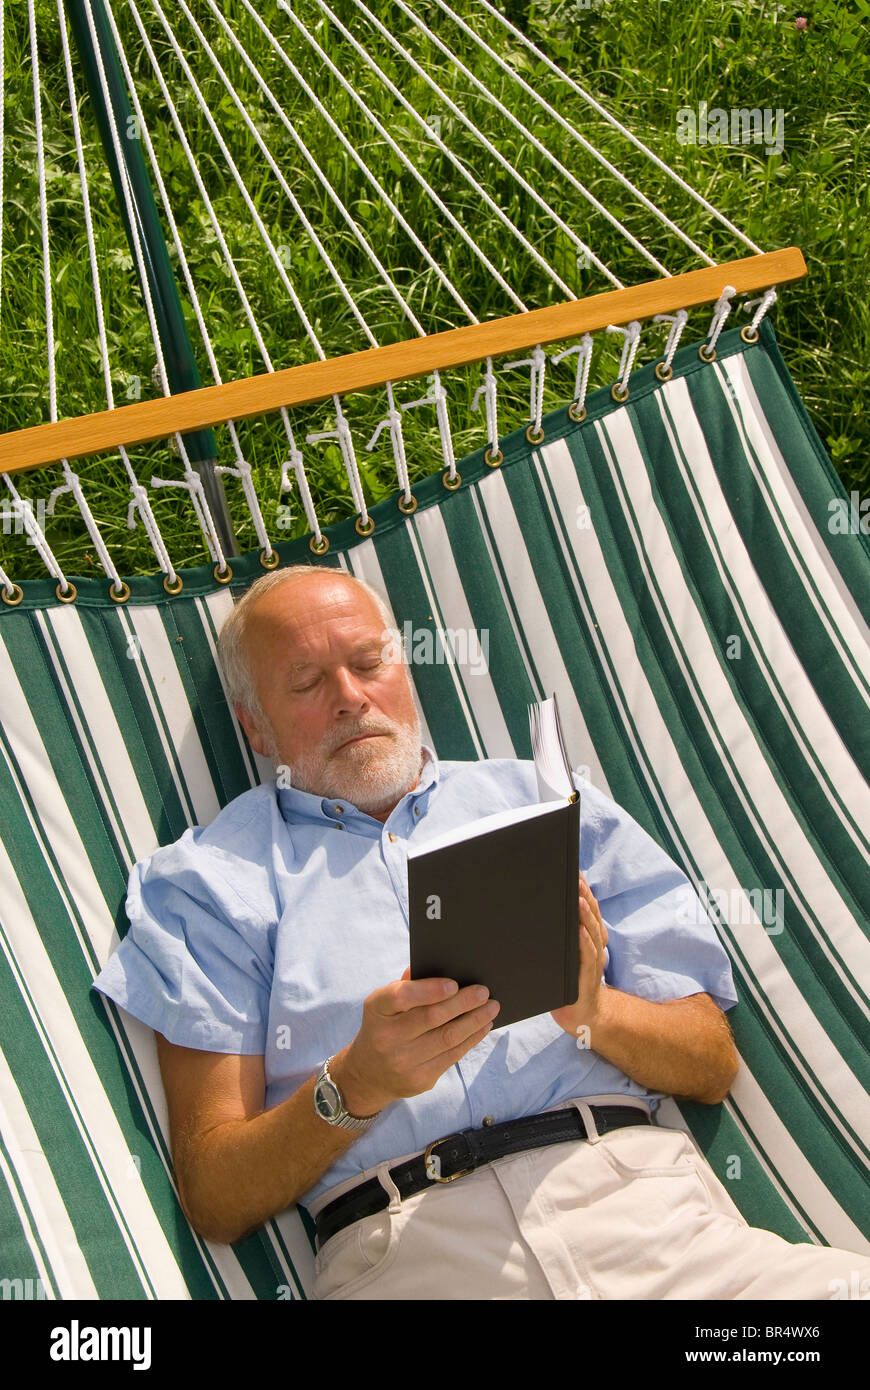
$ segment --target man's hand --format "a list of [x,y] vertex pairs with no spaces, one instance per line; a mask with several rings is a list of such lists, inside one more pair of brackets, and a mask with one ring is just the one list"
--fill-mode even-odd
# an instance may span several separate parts
[[551,1017],[566,1031],[576,1035],[582,1026],[590,1028],[597,1023],[601,1006],[602,983],[608,934],[596,900],[582,874],[579,874],[579,918],[580,952],[579,990],[577,1003],[552,1011]]
[[362,1025],[354,1041],[334,1058],[330,1069],[351,1115],[365,1116],[379,1111],[396,1099],[414,1096],[432,1088],[444,1073],[487,1035],[500,1006],[483,986],[467,986],[460,990],[455,981],[436,978],[412,981],[407,968],[401,979],[374,991],[365,999]]
[[724,1101],[736,1077],[739,1063],[728,1021],[714,1000],[704,992],[661,1002],[652,1002],[601,983],[608,935],[595,898],[580,875],[580,973],[577,1003],[551,1012],[554,1020],[582,1046],[598,1053],[647,1089],[712,1104]]

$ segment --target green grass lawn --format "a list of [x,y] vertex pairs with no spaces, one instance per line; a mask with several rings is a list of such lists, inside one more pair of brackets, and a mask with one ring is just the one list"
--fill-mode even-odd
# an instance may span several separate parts
[[[350,0],[333,8],[403,94],[546,261],[542,267],[459,175],[429,131],[399,104],[314,0],[292,6],[327,55],[317,54],[278,4],[255,6],[294,64],[407,221],[407,229],[391,213],[239,0],[219,5],[297,132],[293,137],[234,50],[206,0],[192,0],[191,8],[366,323],[362,328],[178,5],[164,7],[279,256],[273,262],[152,6],[140,4],[144,23],[274,368],[315,360],[317,348],[327,357],[416,336],[415,329],[313,172],[305,148],[317,160],[426,333],[469,322],[463,303],[481,320],[514,312],[518,306],[462,236],[463,230],[529,310],[566,298],[553,273],[577,296],[609,287],[602,273],[579,260],[577,242],[536,202],[536,193],[626,285],[657,274],[526,135],[530,133],[673,274],[702,262],[592,159],[553,115],[535,102],[431,0],[411,7],[446,45],[452,61],[413,24],[404,6],[379,0],[370,7],[442,91],[408,68]],[[589,8],[563,0],[507,1],[501,11],[764,251],[796,243],[805,254],[809,276],[782,291],[772,319],[798,389],[848,491],[870,492],[867,416],[861,399],[868,380],[868,125],[870,70],[866,32],[870,0],[805,8],[740,0],[593,2]],[[0,430],[9,431],[50,419],[33,95],[26,5],[6,5],[2,269],[0,281]],[[56,4],[37,0],[59,417],[107,408]],[[130,12],[116,0],[113,5],[223,380],[267,368]],[[73,47],[115,404],[156,396],[154,351],[135,269]],[[458,0],[455,9],[566,120],[573,123],[716,261],[750,253],[578,97],[479,4]],[[77,461],[89,501],[121,573],[152,573],[156,563],[142,528],[126,529],[129,486],[117,456]],[[273,541],[308,530],[298,498],[279,493],[288,437],[279,416],[238,426]],[[322,526],[355,512],[337,445],[305,445],[305,434],[331,428],[334,408],[327,402],[290,412],[294,437],[305,456]],[[759,108],[780,119],[777,146],[680,143],[680,111]],[[364,447],[388,408],[385,391],[345,400],[368,503],[379,501],[397,486],[386,431],[371,454]],[[176,567],[207,558],[189,502],[179,489],[154,489],[152,502]],[[485,443],[483,412],[469,408],[483,373],[477,367],[445,374],[457,458]],[[76,507],[68,494],[60,498],[47,534],[67,574],[101,573]],[[411,482],[441,466],[433,409],[404,413]],[[502,435],[528,418],[528,375],[518,370],[502,377],[498,413]],[[129,451],[139,480],[179,477],[180,459],[162,442]],[[0,561],[15,580],[45,574],[39,558],[21,535],[2,535]],[[167,228],[170,252],[203,385],[214,380]],[[591,387],[614,380],[619,346],[604,333],[596,341]],[[573,365],[547,368],[547,410],[572,399]],[[58,465],[16,479],[22,495],[36,500],[63,481]],[[226,486],[243,550],[257,543],[237,482]],[[457,222],[436,206],[389,145],[387,133],[443,198]],[[463,124],[451,101],[523,175],[526,189]],[[664,329],[645,326],[638,365],[661,356]],[[384,125],[379,131],[340,82],[343,75]],[[685,341],[707,332],[708,310],[693,313]],[[215,430],[220,463],[234,461],[227,429]],[[419,399],[424,382],[398,385],[397,400]],[[312,329],[307,335],[280,271],[292,285]],[[456,291],[451,292],[419,249],[415,234]],[[502,99],[521,124],[517,130],[490,98]]]

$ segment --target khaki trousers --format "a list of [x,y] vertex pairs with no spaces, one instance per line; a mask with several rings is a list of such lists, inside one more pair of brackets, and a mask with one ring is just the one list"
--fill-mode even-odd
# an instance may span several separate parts
[[[560,1144],[500,1159],[452,1183],[433,1186],[403,1202],[387,1171],[398,1159],[379,1165],[363,1176],[378,1177],[392,1200],[388,1209],[349,1225],[326,1242],[316,1259],[313,1299],[382,1300],[634,1300],[831,1299],[848,1295],[837,1290],[870,1289],[870,1256],[806,1243],[792,1244],[773,1233],[749,1226],[692,1140],[680,1130],[644,1125],[626,1127],[600,1137],[584,1101],[568,1101],[583,1113],[591,1140]],[[333,1188],[310,1207],[311,1215],[363,1178]],[[595,1103],[626,1103],[624,1096],[586,1098]]]

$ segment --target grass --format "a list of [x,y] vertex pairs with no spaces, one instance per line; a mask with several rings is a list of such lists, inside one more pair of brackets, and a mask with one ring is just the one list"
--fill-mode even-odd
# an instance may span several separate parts
[[[507,1],[502,8],[549,55],[764,250],[795,243],[802,248],[810,274],[781,294],[773,319],[793,378],[847,490],[870,493],[867,417],[860,405],[870,369],[866,267],[870,260],[867,151],[870,71],[866,31],[870,2],[813,5],[801,30],[793,7],[742,0],[595,2],[589,10],[563,0]],[[416,335],[299,148],[309,147],[428,333],[468,321],[408,233],[389,211],[238,0],[220,6],[294,125],[298,145],[240,61],[205,0],[190,5],[369,326],[368,336],[354,316],[177,4],[165,8],[326,357]],[[432,0],[413,5],[459,61],[449,63],[395,3],[370,6],[444,91],[625,284],[655,274],[557,169],[495,107],[485,93],[501,98],[535,136],[673,272],[695,268],[700,261],[593,162],[553,117],[521,93]],[[15,430],[50,418],[27,6],[6,6],[5,142],[0,340],[0,430]],[[71,416],[106,408],[93,294],[55,4],[37,0],[49,206],[58,415]],[[360,157],[368,161],[408,222],[480,320],[512,313],[516,307],[281,8],[256,7]],[[266,369],[130,13],[116,1],[111,5],[122,34],[224,381]],[[187,132],[273,366],[286,368],[316,355],[155,13],[142,2],[143,21]],[[314,0],[292,6],[331,58],[529,309],[560,301],[564,294],[454,171],[445,155],[368,69]],[[115,403],[154,396],[155,354],[135,270],[78,66],[78,88]],[[337,12],[424,118],[439,118],[442,137],[577,296],[608,287],[599,271],[578,266],[576,246],[351,4]],[[456,9],[547,100],[589,138],[717,261],[746,251],[566,87],[478,4],[457,0]],[[90,504],[121,573],[153,573],[156,561],[141,527],[126,529],[129,486],[118,456],[76,461]],[[307,532],[298,497],[279,494],[287,435],[278,416],[239,424],[239,433],[274,541]],[[783,112],[783,151],[768,156],[760,146],[679,144],[677,112],[757,106]],[[305,434],[332,428],[333,406],[328,402],[290,412],[295,442],[304,452],[321,525],[355,513],[337,445],[305,445]],[[364,447],[387,408],[385,391],[345,399],[369,505],[391,494],[397,485],[386,431],[371,454]],[[153,488],[152,504],[176,567],[202,562],[206,552],[184,492]],[[73,499],[61,495],[47,533],[62,566],[71,576],[101,573]],[[484,443],[484,416],[469,409],[482,372],[477,367],[445,374],[457,459]],[[403,413],[411,482],[441,466],[434,410]],[[528,418],[528,375],[513,371],[500,378],[499,419],[502,435]],[[138,479],[178,478],[181,462],[164,442],[129,451]],[[2,535],[0,561],[15,580],[44,574],[42,562],[22,536]],[[572,396],[572,359],[548,369],[545,409],[564,405]],[[63,481],[59,465],[17,478],[23,496],[44,496]],[[591,384],[614,379],[619,346],[598,335]],[[257,544],[236,480],[226,489],[243,550]],[[183,307],[203,384],[213,379],[187,294]],[[644,332],[638,364],[660,356],[664,332],[650,325]],[[219,462],[233,463],[228,431],[216,429]],[[397,385],[397,399],[410,402],[424,393],[420,381]],[[689,334],[700,338],[710,319],[707,311],[693,314]],[[465,63],[485,86],[480,93],[457,63]]]

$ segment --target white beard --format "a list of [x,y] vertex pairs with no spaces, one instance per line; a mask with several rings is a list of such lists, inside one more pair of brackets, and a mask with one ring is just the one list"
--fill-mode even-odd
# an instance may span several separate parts
[[[422,759],[420,724],[415,712],[414,725],[398,725],[382,718],[357,720],[327,743],[327,753],[319,749],[314,753],[297,756],[292,764],[283,763],[283,785],[292,785],[300,790],[327,798],[344,799],[366,813],[380,812],[396,804],[415,784],[419,776]],[[386,733],[389,727],[389,736],[359,743],[335,752],[330,745],[366,732]],[[282,762],[272,738],[270,753],[276,762]]]

